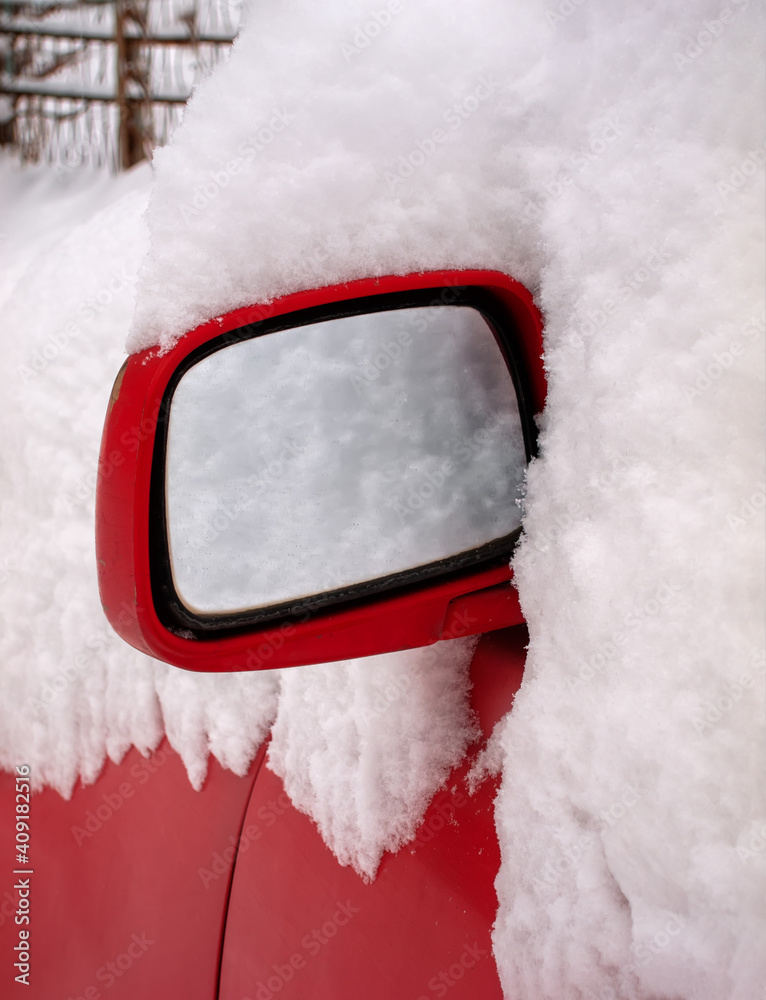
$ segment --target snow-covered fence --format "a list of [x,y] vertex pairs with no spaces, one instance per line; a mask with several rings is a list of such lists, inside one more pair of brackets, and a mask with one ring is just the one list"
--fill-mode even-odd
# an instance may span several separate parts
[[208,74],[237,34],[242,5],[234,0],[4,0],[0,5],[0,144],[16,149],[24,162],[49,161],[63,172],[83,163],[125,169],[151,155],[152,147],[166,143],[196,82]]

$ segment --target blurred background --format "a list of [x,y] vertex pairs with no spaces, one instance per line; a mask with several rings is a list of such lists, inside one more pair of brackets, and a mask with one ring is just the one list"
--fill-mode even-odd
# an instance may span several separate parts
[[73,0],[64,3],[47,0],[1,0],[0,11],[0,145],[26,163],[48,162],[60,172],[84,165],[124,170],[151,156],[152,147],[167,142],[196,83],[209,74],[236,37],[241,22],[242,0]]

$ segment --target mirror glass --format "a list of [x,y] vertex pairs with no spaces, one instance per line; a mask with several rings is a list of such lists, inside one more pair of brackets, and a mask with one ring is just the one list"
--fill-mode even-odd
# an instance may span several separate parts
[[270,606],[397,574],[463,553],[509,535],[521,524],[517,500],[527,461],[513,381],[490,326],[479,311],[469,306],[431,306],[349,316],[268,334],[230,344],[194,364],[178,382],[170,408],[166,460],[166,514],[172,576],[178,596],[194,614],[222,614]]

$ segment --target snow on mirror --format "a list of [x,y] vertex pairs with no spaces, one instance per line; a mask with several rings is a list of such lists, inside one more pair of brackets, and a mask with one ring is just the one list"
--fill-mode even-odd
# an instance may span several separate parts
[[166,512],[172,574],[177,594],[190,611],[200,614],[225,614],[283,603],[386,577],[449,558],[506,537],[521,524],[517,499],[527,460],[513,382],[491,328],[478,311],[465,305],[397,309],[340,318],[264,335],[226,346],[195,364],[180,379],[171,404],[166,459]]

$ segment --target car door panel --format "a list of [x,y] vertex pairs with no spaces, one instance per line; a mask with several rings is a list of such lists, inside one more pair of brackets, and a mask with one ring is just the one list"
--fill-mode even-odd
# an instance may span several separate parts
[[[78,783],[68,801],[50,787],[30,796],[28,865],[15,860],[13,822],[14,775],[0,772],[0,794],[5,820],[0,826],[0,850],[6,863],[0,902],[0,946],[7,959],[0,971],[0,996],[23,994],[31,1000],[103,1000],[164,1000],[177,996],[189,1000],[212,1000],[216,996],[220,951],[233,858],[251,788],[263,758],[263,747],[245,777],[238,777],[211,758],[203,791],[193,790],[182,761],[166,741],[147,759],[132,748],[119,765],[108,762],[95,784],[84,787]],[[29,929],[30,962],[29,988],[16,983],[11,957],[21,929]],[[13,887],[25,879],[29,881],[29,924],[16,924],[19,890]],[[16,869],[26,872],[18,875],[8,872],[13,861]]]
[[[385,854],[375,881],[366,885],[350,867],[342,867],[322,841],[313,821],[292,807],[277,776],[263,767],[254,785],[243,828],[258,836],[253,848],[237,857],[224,941],[220,1000],[307,1000],[430,998],[448,994],[454,1000],[503,1000],[491,949],[490,932],[498,906],[493,885],[500,861],[494,822],[495,780],[487,779],[471,797],[464,782],[470,759],[455,770],[430,805],[415,840],[394,854]],[[473,702],[485,739],[511,704],[522,677],[526,631],[522,625],[482,636],[472,662]]]

